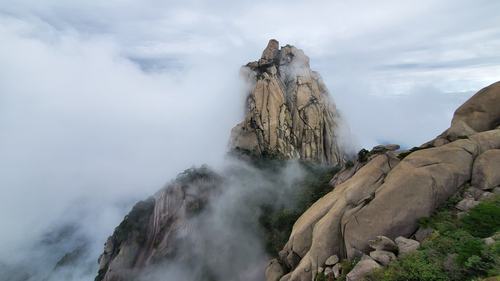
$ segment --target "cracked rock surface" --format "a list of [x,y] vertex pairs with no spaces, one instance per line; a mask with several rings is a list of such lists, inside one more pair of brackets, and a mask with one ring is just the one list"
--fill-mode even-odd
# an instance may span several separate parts
[[338,143],[338,128],[340,121],[340,117],[333,102],[329,98],[328,92],[319,74],[311,70],[309,64],[309,59],[302,50],[289,45],[280,48],[278,41],[271,39],[260,60],[249,63],[243,67],[242,72],[251,86],[251,90],[246,100],[245,119],[232,129],[231,140],[231,150],[242,152],[255,156],[272,156],[287,159],[300,159],[319,163],[332,164],[339,164],[344,162],[344,156]]
[[285,275],[289,281],[313,281],[317,268],[325,263],[326,259],[332,255],[350,259],[361,256],[369,251],[369,241],[381,235],[393,239],[399,236],[410,237],[417,229],[419,218],[430,216],[436,208],[466,184],[477,183],[479,188],[490,189],[498,183],[497,174],[491,171],[498,171],[497,155],[500,148],[500,84],[498,82],[481,90],[457,110],[452,121],[452,126],[436,139],[400,160],[396,152],[387,151],[370,156],[367,162],[362,164],[356,163],[351,168],[355,172],[343,171],[341,180],[333,181],[334,189],[311,206],[294,224],[289,240],[283,250],[284,254],[292,252],[302,258],[296,267],[282,262],[291,270]]

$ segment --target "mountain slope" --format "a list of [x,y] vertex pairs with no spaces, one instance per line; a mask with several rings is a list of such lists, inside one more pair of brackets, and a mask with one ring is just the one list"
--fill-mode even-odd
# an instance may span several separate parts
[[[466,184],[488,181],[479,187],[485,190],[490,190],[500,185],[498,174],[500,170],[500,159],[497,152],[500,151],[500,110],[500,83],[495,83],[477,93],[457,110],[452,121],[452,126],[435,140],[426,144],[410,153],[406,152],[400,153],[378,149],[369,153],[367,163],[355,165],[339,174],[348,174],[352,176],[340,182],[332,191],[319,200],[298,219],[294,226],[289,240],[280,255],[279,262],[284,272],[289,271],[281,280],[298,281],[312,280],[319,267],[323,266],[327,258],[333,255],[349,259],[361,256],[369,250],[368,242],[381,234],[393,239],[399,236],[409,237],[415,232],[420,218],[429,216],[444,202]],[[300,263],[290,263],[290,256],[299,257]],[[349,169],[360,169],[350,174]],[[276,268],[276,262],[269,264]],[[269,281],[278,279],[274,276]]]

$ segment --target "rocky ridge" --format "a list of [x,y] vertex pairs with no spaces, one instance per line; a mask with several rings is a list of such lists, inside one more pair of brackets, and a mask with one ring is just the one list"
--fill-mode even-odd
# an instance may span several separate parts
[[430,216],[436,208],[465,185],[471,184],[484,191],[491,190],[500,185],[497,172],[500,168],[500,162],[497,157],[500,146],[500,81],[479,91],[455,112],[451,127],[434,140],[408,152],[399,152],[379,147],[371,151],[361,151],[357,161],[334,177],[331,182],[335,189],[319,200],[300,217],[294,225],[289,241],[281,252],[277,261],[273,261],[269,266],[280,265],[284,276],[268,276],[267,281],[311,281],[329,257],[333,255],[348,259],[361,257],[370,250],[369,241],[382,235],[393,239],[397,237],[409,237],[417,231],[418,219]]

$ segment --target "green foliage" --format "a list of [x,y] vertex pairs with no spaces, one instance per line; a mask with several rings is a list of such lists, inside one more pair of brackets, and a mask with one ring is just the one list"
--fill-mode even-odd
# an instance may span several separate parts
[[[312,204],[332,190],[328,182],[339,169],[338,167],[325,166],[307,163],[301,163],[301,167],[305,172],[305,176],[292,187],[288,194],[280,195],[289,200],[290,204],[284,205],[276,205],[274,201],[259,205],[260,213],[259,222],[262,229],[264,238],[266,251],[272,256],[276,256],[283,247],[287,241],[291,232],[294,223]],[[261,169],[266,169],[274,171],[285,165],[278,160],[271,160],[268,163],[260,162]]]
[[439,281],[443,280],[454,281],[474,280],[484,277],[500,275],[500,242],[496,241],[493,245],[487,247],[482,238],[493,234],[499,230],[499,219],[498,207],[500,196],[497,196],[491,200],[483,202],[471,210],[466,216],[461,219],[457,217],[452,208],[460,196],[453,197],[432,217],[420,220],[421,226],[434,228],[435,232],[423,243],[419,250],[395,261],[385,268],[375,271],[367,280],[374,281]]
[[154,199],[151,197],[146,200],[138,202],[115,230],[113,234],[115,245],[119,245],[130,237],[134,236],[138,243],[144,243],[146,232],[147,234],[146,228],[148,224],[151,213],[152,214],[154,207]]
[[473,235],[481,238],[488,237],[494,234],[495,232],[500,231],[500,197],[498,195],[490,201],[484,202],[472,210],[462,219],[463,227]]
[[284,164],[286,161],[281,154],[274,151],[265,150],[260,153],[250,150],[238,147],[236,147],[230,151],[230,154],[235,157],[244,160],[248,162],[254,166],[261,169],[266,169],[272,167],[279,167],[279,163]]
[[[114,231],[112,237],[114,245],[113,249],[119,249],[121,244],[130,239],[135,239],[140,244],[144,243],[146,238],[145,236],[147,232],[146,230],[149,219],[154,209],[154,199],[151,197],[146,200],[138,202],[132,209],[131,211]],[[108,270],[109,264],[107,264],[98,271],[95,281],[102,281],[105,275]],[[119,253],[115,252],[110,255],[114,256]]]
[[449,280],[446,273],[442,269],[439,263],[436,263],[435,258],[427,255],[424,252],[418,251],[407,255],[402,259],[401,259],[391,264],[385,269],[376,271],[367,279],[371,281],[447,281]]
[[334,175],[339,171],[339,167],[324,166],[320,165],[306,163],[303,167],[305,168],[306,174],[302,181],[298,182],[297,184],[299,188],[297,188],[299,199],[298,205],[296,211],[301,214],[315,202],[328,193],[333,190],[329,184],[329,182]]
[[277,254],[282,248],[286,242],[291,231],[293,224],[300,214],[292,210],[290,210],[284,207],[277,208],[270,204],[265,204],[260,207],[261,214],[259,217],[259,222],[264,232],[265,248],[268,253],[276,256]]
[[355,259],[351,260],[342,260],[341,263],[341,267],[342,269],[341,274],[338,278],[337,280],[342,281],[346,281],[346,275],[352,270],[359,260],[358,259]]
[[181,185],[187,185],[195,183],[201,181],[220,181],[221,179],[219,175],[218,175],[207,166],[203,165],[198,168],[191,168],[184,171],[177,176],[174,182]]
[[365,149],[361,149],[358,153],[358,162],[362,163],[367,161],[369,156],[370,156],[370,152],[369,151]]
[[328,281],[328,277],[326,276],[324,275],[326,274],[321,273],[317,273],[314,279],[314,281]]

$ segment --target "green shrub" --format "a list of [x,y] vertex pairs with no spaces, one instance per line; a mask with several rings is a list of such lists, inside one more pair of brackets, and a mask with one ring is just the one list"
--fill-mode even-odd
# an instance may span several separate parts
[[483,238],[488,237],[492,235],[496,232],[500,230],[500,196],[497,196],[491,200],[483,202],[471,210],[469,212],[462,220],[463,228],[475,236]]
[[424,241],[418,251],[399,259],[383,269],[376,271],[367,279],[373,281],[409,281],[446,280],[453,281],[476,280],[484,277],[500,275],[500,241],[495,242],[492,246],[486,246],[482,238],[494,234],[498,229],[499,218],[498,207],[500,196],[481,203],[470,211],[463,219],[458,219],[453,210],[455,202],[461,198],[456,195],[435,214],[431,217],[419,220],[421,226],[434,228],[434,232],[428,239]]
[[375,271],[372,275],[368,277],[368,280],[373,281],[449,281],[448,276],[439,263],[436,262],[435,258],[428,256],[423,252],[419,251],[407,255],[403,258],[392,263],[385,269]]
[[[272,201],[259,205],[259,223],[263,231],[264,242],[267,253],[272,256],[276,256],[288,240],[294,223],[312,204],[332,190],[329,181],[339,169],[338,167],[325,166],[307,163],[301,163],[301,167],[305,172],[305,176],[294,185],[287,194],[282,194],[278,195],[289,199],[290,204],[284,205],[277,205]],[[284,162],[280,162],[278,166],[274,159],[271,163],[263,161],[259,163],[259,168],[266,170],[271,168],[273,173],[278,172],[280,167],[286,166]]]
[[326,276],[324,275],[326,274],[321,273],[317,273],[314,279],[314,281],[328,281],[328,277]]
[[342,267],[341,274],[337,280],[340,281],[346,281],[346,275],[352,270],[359,260],[357,259],[355,259],[350,261],[348,260],[342,260],[341,263],[341,269]]
[[358,153],[358,162],[362,163],[367,161],[369,156],[370,156],[370,152],[367,150],[363,148],[364,149],[361,149]]

